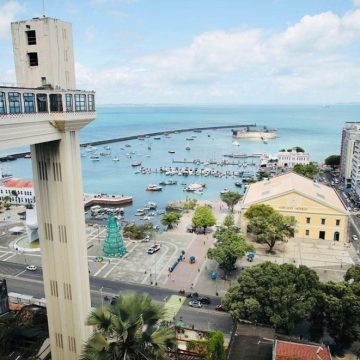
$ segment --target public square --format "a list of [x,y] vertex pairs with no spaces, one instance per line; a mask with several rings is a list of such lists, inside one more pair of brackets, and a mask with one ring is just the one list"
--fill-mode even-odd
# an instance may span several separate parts
[[[96,277],[179,290],[183,289],[187,292],[196,291],[202,294],[223,296],[231,285],[235,283],[240,270],[236,270],[227,280],[223,280],[223,274],[215,261],[206,258],[207,250],[214,244],[213,232],[206,235],[198,235],[186,232],[186,228],[191,223],[192,211],[184,215],[176,228],[161,233],[155,232],[149,242],[123,239],[128,251],[124,258],[102,258],[102,250],[106,233],[106,225],[86,225],[89,271],[92,276]],[[356,252],[351,243],[339,243],[301,239],[290,239],[288,243],[280,243],[276,245],[274,254],[269,254],[265,245],[255,243],[249,238],[256,248],[256,256],[253,262],[249,262],[245,259],[238,260],[238,268],[252,266],[265,261],[271,261],[279,264],[286,263],[292,263],[296,265],[305,265],[315,270],[322,281],[341,281],[348,267],[356,263],[358,258]],[[26,234],[10,234],[9,229],[18,226],[23,226],[17,215],[18,209],[14,208],[8,212],[3,214],[5,220],[0,221],[0,260],[24,264],[24,268],[30,264],[41,266],[41,260],[40,251],[29,251],[16,250],[16,242],[19,237],[24,237]],[[212,203],[212,207],[217,219],[220,225],[228,211],[220,202]],[[180,255],[185,250],[184,260],[179,263],[171,274],[168,269]],[[151,255],[146,250],[155,243],[160,244],[161,250]],[[211,272],[217,272],[217,279],[211,279]],[[191,256],[195,256],[196,260],[192,265],[189,260]]]

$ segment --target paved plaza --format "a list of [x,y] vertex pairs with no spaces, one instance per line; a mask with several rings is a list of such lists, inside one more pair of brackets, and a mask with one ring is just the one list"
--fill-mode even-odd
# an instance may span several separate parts
[[[191,223],[192,211],[182,216],[181,222],[175,229],[160,233],[155,233],[149,242],[144,242],[124,239],[128,252],[123,258],[103,258],[100,263],[98,258],[102,256],[102,250],[106,233],[106,225],[86,225],[89,271],[92,276],[114,280],[118,280],[173,289],[183,289],[187,292],[196,291],[202,294],[223,296],[231,285],[235,284],[240,270],[235,271],[227,280],[223,280],[223,274],[216,262],[206,258],[207,250],[214,244],[213,233],[202,235],[191,234],[186,231],[187,226]],[[354,248],[350,243],[344,244],[320,240],[316,241],[307,239],[290,239],[288,243],[280,243],[276,245],[274,254],[267,254],[267,246],[255,243],[249,238],[256,248],[256,256],[254,261],[250,263],[244,259],[239,260],[237,265],[246,267],[269,261],[280,264],[285,263],[291,263],[297,265],[305,265],[315,270],[322,281],[341,281],[346,271],[351,265],[359,263],[358,257]],[[26,251],[16,250],[16,240],[26,235],[11,235],[8,230],[12,227],[23,224],[16,216],[16,210],[12,210],[10,219],[0,220],[0,260],[20,263],[26,265],[33,264],[41,267],[41,260],[40,251]],[[216,203],[212,207],[220,224],[227,213],[226,207]],[[180,262],[171,274],[168,269],[180,255],[185,250],[184,260]],[[151,255],[147,254],[147,249],[155,243],[162,245],[160,251]],[[210,279],[213,271],[218,273],[217,280]],[[195,264],[190,264],[190,256],[196,256]]]

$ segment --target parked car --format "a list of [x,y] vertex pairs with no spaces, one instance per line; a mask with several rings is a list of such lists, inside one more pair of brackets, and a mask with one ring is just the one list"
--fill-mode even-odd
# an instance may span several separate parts
[[142,242],[149,242],[150,240],[150,235],[146,235],[144,239],[142,239]]
[[353,235],[352,237],[353,241],[358,241],[359,240],[357,235]]
[[211,302],[210,298],[203,296],[201,297],[200,297],[196,300],[203,304],[209,305]]
[[27,270],[32,271],[36,271],[37,269],[38,268],[34,265],[30,265],[26,267]]
[[147,252],[149,254],[153,254],[160,250],[160,244],[155,244],[149,248]]
[[202,307],[202,303],[199,301],[197,300],[193,300],[188,302],[189,306],[193,307],[200,308]]
[[227,311],[223,305],[221,303],[220,305],[216,305],[215,308],[216,311],[220,311],[225,312]]

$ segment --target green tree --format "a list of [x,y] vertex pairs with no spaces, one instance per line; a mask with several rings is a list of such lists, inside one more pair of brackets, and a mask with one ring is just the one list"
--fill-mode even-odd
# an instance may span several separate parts
[[238,258],[243,257],[247,251],[254,250],[253,246],[247,243],[243,235],[235,232],[227,228],[223,228],[223,229],[216,232],[217,241],[215,244],[214,248],[209,249],[207,254],[210,259],[214,259],[218,263],[220,268],[224,271],[225,275],[229,275],[232,271]]
[[228,228],[232,226],[234,226],[234,216],[231,214],[227,214],[223,222],[223,226],[224,226]]
[[269,247],[269,252],[272,252],[273,248],[277,242],[286,242],[289,237],[293,237],[295,232],[295,221],[292,217],[285,216],[275,210],[271,206],[260,204],[262,205],[252,205],[245,214],[245,217],[249,219],[249,228],[254,236],[255,240],[259,243],[266,243]]
[[145,235],[150,235],[153,230],[153,224],[149,223],[150,224],[145,224],[137,225],[133,223],[129,224],[127,224],[123,229],[123,236],[132,239],[137,240],[144,239]]
[[206,230],[207,227],[215,225],[216,221],[216,219],[210,207],[206,205],[202,206],[198,206],[195,210],[195,212],[192,218],[192,222],[196,227],[203,228]]
[[360,338],[360,299],[359,286],[357,285],[353,286],[344,282],[329,282],[322,285],[322,294],[319,300],[326,327],[328,332],[335,340],[337,345],[347,349],[352,343]]
[[246,219],[251,220],[257,217],[266,217],[274,213],[275,211],[270,205],[260,204],[253,204],[255,205],[251,205],[244,215]]
[[345,281],[350,282],[353,284],[359,284],[360,286],[360,265],[352,265],[347,271],[344,277]]
[[316,176],[317,176],[319,172],[319,168],[317,164],[312,162],[308,164],[296,164],[293,168],[293,170],[294,172],[304,176],[312,179]]
[[199,354],[203,355],[205,360],[225,360],[224,337],[222,333],[218,331],[210,331],[205,334],[207,340],[192,340],[187,342],[187,350],[192,350]]
[[340,165],[340,155],[331,155],[324,160],[325,165],[326,165],[330,166],[335,167]]
[[297,153],[298,152],[304,153],[305,151],[302,147],[298,146],[294,147],[294,151],[295,149]]
[[246,269],[241,272],[238,281],[239,284],[231,288],[225,296],[223,302],[225,306],[234,320],[245,319],[264,324],[268,324],[287,332],[291,331],[300,320],[309,318],[316,303],[318,289],[320,285],[318,277],[315,271],[301,265],[297,267],[291,264],[286,264],[278,265],[270,262],[266,262]]
[[7,211],[8,210],[9,210],[11,206],[10,201],[11,203],[11,199],[10,196],[4,196],[3,201],[3,205]]
[[178,224],[179,221],[181,217],[181,215],[177,213],[173,212],[169,212],[169,213],[163,215],[161,222],[165,227],[166,225],[169,229],[173,228],[174,225]]
[[167,347],[172,347],[174,343],[174,335],[173,331],[167,328],[159,327],[159,321],[164,315],[164,310],[159,306],[153,303],[148,294],[121,293],[113,306],[97,308],[90,315],[87,322],[88,325],[95,326],[96,330],[86,343],[81,358],[82,360],[107,359],[138,360],[159,359],[164,359],[164,352]]
[[230,211],[233,212],[234,207],[242,197],[238,192],[234,192],[228,191],[230,192],[221,193],[220,196],[221,200],[226,203]]

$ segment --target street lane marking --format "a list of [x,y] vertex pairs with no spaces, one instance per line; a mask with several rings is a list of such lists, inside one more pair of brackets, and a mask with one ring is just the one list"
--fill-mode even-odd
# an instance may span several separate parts
[[26,269],[24,270],[19,273],[15,275],[15,277],[19,277],[21,275],[26,272]]
[[107,261],[93,276],[97,276],[101,271],[109,265]]
[[2,259],[2,261],[6,261],[15,256],[17,255],[15,254],[13,254],[8,257],[4,259]]

